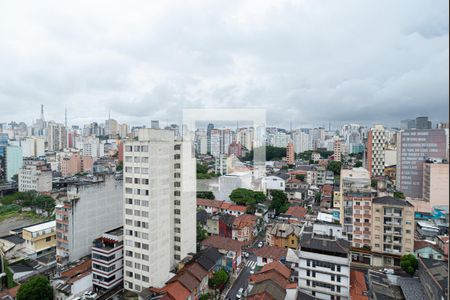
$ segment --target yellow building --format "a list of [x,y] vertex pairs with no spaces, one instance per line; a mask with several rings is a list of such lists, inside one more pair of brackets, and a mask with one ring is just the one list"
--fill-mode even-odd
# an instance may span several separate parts
[[282,223],[276,223],[267,226],[266,231],[266,241],[269,246],[273,246],[285,248],[298,249],[299,247],[299,242],[301,230],[300,226],[294,224]]
[[56,244],[56,221],[51,221],[49,222],[43,223],[24,228],[23,227],[22,236],[25,241],[25,247],[26,251],[30,253],[31,256],[39,257],[48,253],[55,250]]

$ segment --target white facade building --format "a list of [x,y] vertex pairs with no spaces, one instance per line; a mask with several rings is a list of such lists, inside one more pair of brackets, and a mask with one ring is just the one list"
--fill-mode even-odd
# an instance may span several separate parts
[[140,129],[138,133],[138,140],[125,142],[124,163],[124,191],[125,205],[124,226],[125,252],[124,283],[125,289],[138,292],[151,286],[162,287],[169,278],[170,271],[178,261],[182,259],[189,253],[196,253],[196,229],[195,162],[189,141],[175,141],[174,132],[170,130],[146,129]]
[[92,248],[92,281],[94,289],[103,291],[112,289],[119,284],[122,283],[123,277],[123,228],[122,227],[106,232],[100,237],[94,240]]
[[268,176],[263,178],[263,184],[264,190],[279,190],[284,192],[286,187],[285,184],[285,180],[279,177],[275,176]]
[[94,182],[87,184],[75,184],[68,187],[66,199],[62,199],[62,203],[57,205],[55,209],[56,215],[57,239],[57,264],[62,265],[76,261],[82,257],[91,254],[92,241],[105,232],[122,226],[123,222],[123,185],[122,180],[117,180],[112,176],[105,176],[103,181]]
[[385,135],[385,131],[383,125],[376,125],[370,129],[367,144],[367,148],[366,167],[371,175],[372,176],[384,176],[385,158],[385,142],[386,140]]
[[349,251],[349,243],[345,240],[336,238],[336,237],[315,232],[312,227],[305,228],[300,241],[298,276],[299,279],[298,284],[299,290],[317,299],[324,299],[328,300],[335,299],[350,299],[350,267],[351,257]]
[[22,169],[19,170],[18,181],[18,188],[19,192],[32,191],[36,191],[41,193],[44,192],[50,192],[52,189],[52,171],[44,166],[29,165],[25,165]]

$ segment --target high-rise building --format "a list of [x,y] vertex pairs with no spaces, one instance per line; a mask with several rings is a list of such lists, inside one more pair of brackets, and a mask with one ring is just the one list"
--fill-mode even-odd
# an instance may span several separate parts
[[14,176],[14,175],[18,175],[19,171],[22,167],[23,165],[23,160],[22,151],[21,147],[13,145],[10,145],[6,146],[6,180],[11,182]]
[[433,129],[417,130],[411,129],[400,131],[397,136],[397,153],[396,186],[397,190],[401,191],[408,197],[415,199],[422,199],[423,195],[423,172],[424,162],[428,159],[448,159],[448,129]]
[[159,120],[151,120],[151,128],[154,129],[159,129]]
[[448,205],[449,195],[449,164],[440,162],[426,161],[423,168],[423,200],[429,204],[430,209],[436,205]]
[[110,175],[99,181],[89,183],[85,182],[74,183],[67,187],[67,192],[55,209],[56,219],[57,243],[57,261],[58,265],[64,265],[76,261],[82,257],[90,254],[93,241],[105,232],[122,226],[123,222],[123,182]]
[[31,137],[20,141],[20,145],[22,149],[23,155],[23,157],[37,157],[44,156],[45,154],[45,139],[40,137]]
[[176,263],[182,259],[189,253],[196,253],[196,220],[195,213],[196,209],[195,188],[191,191],[189,187],[195,187],[195,160],[192,155],[190,140],[175,141],[174,132],[168,130],[140,129],[138,133],[138,140],[125,142],[124,163],[124,189],[125,207],[124,224],[125,242],[124,251],[125,255],[124,280],[125,289],[137,292],[150,286],[162,287],[169,278],[169,273]]
[[371,246],[372,254],[372,265],[377,266],[390,266],[399,265],[402,254],[412,253],[414,249],[414,206],[407,201],[387,196],[387,197],[374,198],[372,202],[372,226],[371,230],[372,236]]
[[430,129],[432,128],[432,124],[431,121],[428,120],[428,117],[424,117],[426,116],[422,117],[417,117],[415,121],[415,128],[418,129]]
[[312,139],[312,136],[309,134],[305,132],[301,131],[294,131],[293,136],[293,141],[296,154],[311,150],[313,149]]
[[334,160],[337,161],[341,161],[343,150],[343,145],[341,140],[338,139],[334,141],[333,146],[333,152]]
[[286,150],[286,160],[287,164],[291,165],[295,163],[295,155],[294,144],[291,142],[290,141],[287,145]]
[[384,176],[385,158],[385,131],[383,125],[376,125],[369,130],[368,138],[367,143],[366,166],[367,169],[372,176]]
[[105,135],[109,137],[114,137],[117,135],[118,131],[118,123],[116,120],[109,118],[111,119],[106,120],[105,123],[104,132],[105,130]]
[[340,203],[340,222],[343,226],[343,235],[351,242],[353,247],[362,248],[360,247],[366,246],[370,247],[371,243],[371,223],[372,219],[371,214],[371,204],[372,200],[371,193],[371,183],[370,174],[365,168],[354,168],[350,170],[346,169],[341,169],[340,184],[340,194],[341,198]]
[[67,148],[67,133],[66,129],[63,124],[57,123],[56,123],[52,121],[48,122],[46,130],[47,146],[48,151],[60,151],[66,148]]
[[210,153],[211,153],[212,149],[211,151],[211,132],[214,128],[214,124],[211,123],[207,125],[207,152]]

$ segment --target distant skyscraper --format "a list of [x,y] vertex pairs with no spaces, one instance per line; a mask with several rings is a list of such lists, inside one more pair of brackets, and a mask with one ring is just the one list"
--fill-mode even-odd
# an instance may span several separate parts
[[426,116],[422,117],[417,117],[415,121],[415,128],[418,129],[431,129],[432,127],[431,121],[428,120],[428,117],[424,117]]
[[423,168],[425,160],[432,158],[439,159],[448,158],[448,130],[444,129],[431,129],[417,130],[412,129],[400,131],[397,136],[397,164],[396,185],[397,189],[405,194],[405,196],[420,200],[423,196]]
[[63,124],[57,123],[50,121],[47,125],[46,131],[47,145],[48,151],[60,151],[66,148],[67,146],[67,133],[66,129]]
[[210,124],[212,123],[208,124],[207,129],[207,152],[210,153],[211,153],[211,132],[214,128],[214,124]]
[[383,125],[377,125],[369,130],[369,134],[367,144],[366,167],[369,172],[372,176],[384,176],[385,156],[385,131]]
[[291,165],[295,163],[295,153],[294,144],[291,142],[289,142],[286,148],[286,160],[287,164]]
[[157,129],[161,128],[159,126],[159,121],[157,120],[152,120],[151,123],[151,128],[153,129]]

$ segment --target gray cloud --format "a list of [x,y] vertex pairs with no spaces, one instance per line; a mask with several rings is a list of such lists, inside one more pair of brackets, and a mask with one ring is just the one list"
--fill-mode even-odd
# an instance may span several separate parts
[[3,1],[0,7],[0,122],[31,120],[38,116],[40,103],[45,104],[48,119],[63,120],[64,107],[68,108],[72,124],[105,119],[110,109],[115,119],[133,124],[148,124],[150,119],[179,121],[183,107],[267,107],[270,123],[286,126],[291,119],[295,124],[341,123],[348,121],[396,123],[400,119],[428,114],[433,120],[448,120],[448,50],[449,34],[448,1],[438,0],[432,4],[421,1],[324,1],[254,1],[186,1],[116,3],[110,1],[66,3],[51,1],[24,4],[19,1]]

